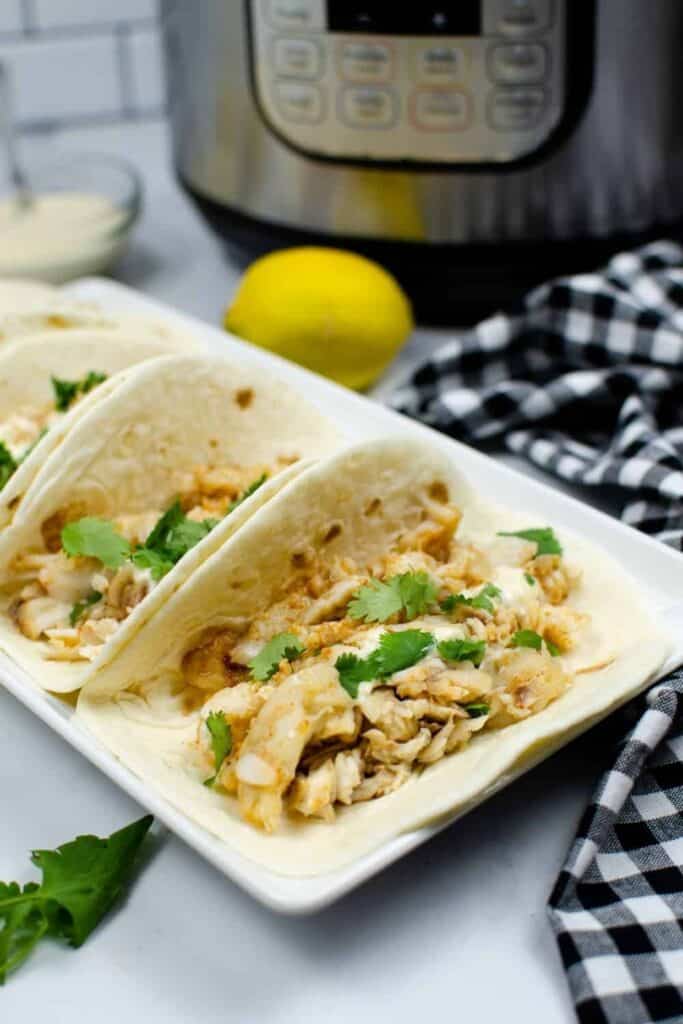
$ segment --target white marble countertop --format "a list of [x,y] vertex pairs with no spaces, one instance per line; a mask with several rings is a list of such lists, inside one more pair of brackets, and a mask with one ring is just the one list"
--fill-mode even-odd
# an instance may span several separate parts
[[[126,903],[76,952],[46,942],[0,993],[3,1020],[24,1024],[40,1020],[63,1024],[92,1019],[100,1023],[217,1024],[228,1020],[246,1024],[350,1024],[413,1024],[417,1020],[459,1019],[480,1022],[566,1024],[574,1019],[552,933],[545,917],[545,902],[601,765],[601,743],[589,735],[578,741],[420,849],[331,908],[307,918],[286,919],[261,908],[171,835],[161,831]],[[49,848],[86,831],[105,835],[142,813],[131,800],[6,693],[0,692],[0,769],[3,825],[0,831],[0,879],[34,877],[27,855],[33,847]],[[146,178],[147,204],[135,241],[117,276],[125,282],[214,323],[218,321],[240,274],[172,180],[162,126],[143,126],[85,132],[51,142],[31,141],[26,151],[54,152],[54,147],[123,153],[139,166]],[[439,340],[435,332],[418,332],[403,360],[412,360]]]

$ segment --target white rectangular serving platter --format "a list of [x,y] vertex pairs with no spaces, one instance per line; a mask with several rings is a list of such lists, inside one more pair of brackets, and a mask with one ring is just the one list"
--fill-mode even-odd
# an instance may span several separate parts
[[[223,354],[274,373],[300,391],[338,425],[351,442],[389,435],[418,436],[444,449],[485,497],[529,511],[535,520],[566,527],[592,540],[622,564],[651,599],[651,608],[662,615],[676,638],[676,647],[660,675],[683,663],[683,556],[581,502],[532,479],[468,447],[412,421],[304,369],[243,342],[219,330],[106,279],[91,278],[74,283],[66,290],[74,297],[94,301],[109,309],[144,314],[193,333],[211,354]],[[0,655],[0,681],[13,695],[189,845],[258,900],[276,911],[292,914],[308,913],[328,905],[452,823],[457,816],[398,836],[357,861],[335,872],[311,878],[291,878],[271,872],[239,855],[188,818],[140,780],[81,727],[70,705],[37,689],[30,679],[6,657]],[[516,776],[505,777],[498,789],[510,783]]]

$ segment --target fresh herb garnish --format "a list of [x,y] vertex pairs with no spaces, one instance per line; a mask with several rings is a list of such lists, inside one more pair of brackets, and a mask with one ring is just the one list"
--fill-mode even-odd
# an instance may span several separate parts
[[44,935],[65,939],[74,947],[81,946],[119,896],[128,877],[139,848],[153,821],[152,816],[146,816],[104,839],[89,835],[82,836],[53,850],[37,850],[32,853],[31,860],[42,872],[42,883],[30,882],[22,887],[16,882],[0,883],[0,983],[4,983],[7,974],[23,962]]
[[114,570],[120,567],[130,554],[130,546],[127,540],[118,534],[110,521],[94,517],[86,517],[65,525],[61,533],[62,547],[68,556],[80,556],[97,558],[106,567]]
[[18,466],[18,463],[13,456],[9,449],[4,442],[0,441],[0,488],[3,488],[16,470]]
[[490,713],[490,706],[484,702],[473,702],[466,705],[462,705],[470,718],[475,718],[482,717]]
[[305,648],[296,635],[289,633],[282,633],[276,635],[269,640],[254,659],[249,662],[252,678],[261,682],[265,682],[275,674],[281,661],[285,659],[291,661],[303,653]]
[[552,528],[546,527],[511,532],[499,531],[498,536],[504,536],[515,537],[529,541],[537,545],[536,557],[543,555],[562,555],[563,551],[562,547]]
[[529,586],[536,586],[536,579],[532,575],[528,573],[524,573],[524,577],[526,581]]
[[77,602],[72,607],[69,617],[70,626],[74,627],[88,608],[96,604],[104,596],[100,592],[93,590],[90,594],[85,597],[83,601]]
[[475,596],[468,597],[463,594],[452,594],[445,598],[440,604],[441,609],[448,613],[452,612],[458,605],[462,606],[484,610],[490,613],[494,612],[493,600],[499,599],[502,595],[500,588],[490,583],[485,585]]
[[183,512],[180,503],[177,499],[160,518],[143,544],[134,550],[132,557],[134,564],[141,568],[149,568],[154,579],[158,581],[192,548],[205,538],[212,529],[218,524],[219,520],[209,518],[201,521],[190,520]]
[[543,639],[541,635],[532,630],[525,629],[517,631],[512,637],[510,643],[510,647],[523,647],[541,651]]
[[437,648],[438,652],[445,661],[470,661],[477,667],[483,659],[486,649],[486,642],[483,640],[457,639],[452,639],[444,640],[438,643]]
[[234,500],[230,503],[225,514],[229,514],[232,512],[251,496],[264,484],[267,479],[267,474],[263,473],[259,478],[254,481]]
[[62,412],[67,411],[78,396],[86,394],[99,384],[106,380],[106,375],[91,370],[81,380],[68,380],[51,377],[54,393],[56,410]]
[[348,607],[348,613],[350,617],[368,622],[382,622],[403,611],[407,620],[413,619],[426,611],[436,598],[437,586],[424,571],[398,575],[383,582],[374,578],[356,592]]
[[549,653],[554,657],[560,656],[561,652],[560,648],[556,644],[549,640],[545,639],[545,643]]
[[421,660],[434,645],[435,639],[433,635],[419,630],[403,630],[391,633],[385,633],[380,637],[378,647],[365,658],[359,658],[351,653],[342,654],[335,663],[342,685],[353,698],[357,697],[360,684],[387,677],[412,666]]
[[219,773],[223,763],[232,750],[232,736],[231,727],[223,712],[219,711],[209,713],[205,723],[211,738],[211,745],[214,758],[215,770],[213,776],[204,782],[205,786],[212,787]]

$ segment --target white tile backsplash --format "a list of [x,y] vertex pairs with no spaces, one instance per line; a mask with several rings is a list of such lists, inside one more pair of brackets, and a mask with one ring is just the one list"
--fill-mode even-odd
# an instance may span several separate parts
[[110,25],[114,23],[131,22],[137,20],[154,18],[157,13],[157,0],[108,0],[108,2],[97,2],[97,0],[33,0],[36,28],[46,29],[76,26]]
[[12,77],[17,119],[21,122],[64,121],[91,116],[111,117],[121,107],[119,71],[115,48],[107,37],[87,39],[63,39],[34,41],[17,44],[4,56]]
[[123,44],[128,46],[128,63],[130,78],[129,84],[131,101],[138,112],[157,111],[163,106],[165,97],[164,78],[160,37],[158,30],[146,29],[131,30]]
[[0,33],[17,33],[21,31],[23,26],[21,5],[20,0],[0,0]]
[[45,127],[67,127],[72,124],[155,117],[165,108],[165,94],[158,22],[158,0],[0,0],[0,60],[8,66],[13,79],[18,128],[35,130]]

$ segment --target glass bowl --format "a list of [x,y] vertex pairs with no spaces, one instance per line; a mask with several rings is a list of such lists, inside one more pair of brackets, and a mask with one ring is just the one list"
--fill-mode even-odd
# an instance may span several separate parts
[[27,277],[58,284],[86,275],[101,273],[110,269],[123,252],[142,207],[142,182],[136,170],[124,160],[105,155],[74,154],[44,165],[26,166],[25,172],[34,200],[25,206],[16,198],[6,198],[0,205],[0,277]]

